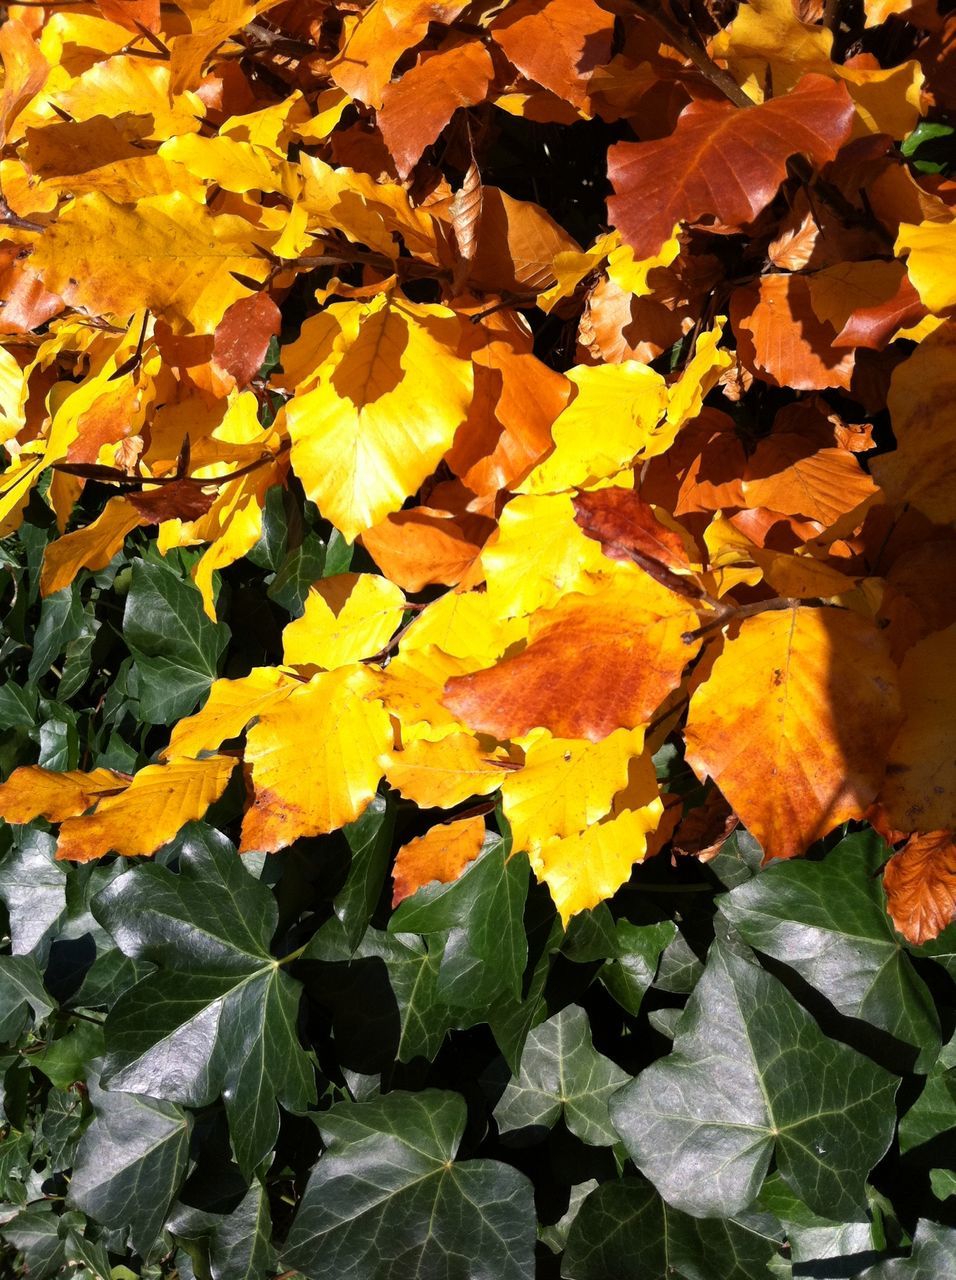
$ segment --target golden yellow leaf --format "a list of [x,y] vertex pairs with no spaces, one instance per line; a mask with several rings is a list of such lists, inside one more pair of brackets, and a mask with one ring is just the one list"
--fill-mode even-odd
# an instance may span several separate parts
[[30,822],[39,817],[51,822],[58,822],[83,813],[104,796],[122,791],[129,785],[130,777],[102,767],[88,772],[77,770],[59,772],[31,765],[17,768],[0,787],[0,816],[8,823],[21,824]]
[[270,240],[271,234],[235,214],[214,213],[180,193],[142,199],[135,207],[116,204],[95,191],[73,200],[41,237],[31,260],[48,288],[74,306],[87,308],[92,314],[116,316],[124,323],[130,314],[146,306],[176,328],[188,324],[199,333],[212,333],[229,305],[250,292],[230,274],[235,271],[261,281],[269,266],[254,246]]
[[59,538],[49,544],[45,550],[40,582],[41,595],[47,596],[70,584],[81,568],[98,569],[105,567],[122,545],[127,534],[142,523],[142,516],[124,497],[116,497],[109,500],[101,514],[89,525]]
[[677,382],[670,386],[666,423],[660,429],[653,448],[645,447],[642,452],[645,457],[657,456],[669,449],[682,425],[699,416],[703,408],[704,399],[716,385],[721,375],[734,364],[734,359],[730,352],[720,349],[718,345],[722,337],[725,317],[717,317],[712,328],[704,331],[698,337],[692,358],[687,364]]
[[348,540],[378,523],[418,489],[452,443],[457,428],[465,419],[473,392],[473,368],[458,351],[466,336],[461,318],[443,306],[415,303],[381,295],[366,304],[332,304],[323,315],[340,322],[340,333],[326,363],[317,370],[315,388],[294,398],[287,407],[287,421],[292,440],[292,464],[308,495]]
[[248,733],[244,760],[251,771],[254,801],[243,819],[241,849],[271,852],[284,848],[300,837],[331,833],[359,817],[375,794],[393,741],[389,717],[378,698],[375,676],[362,666],[355,665],[316,675],[278,704],[262,712]]
[[386,777],[390,785],[422,808],[451,808],[474,796],[486,795],[498,789],[508,774],[506,769],[507,755],[502,749],[485,749],[473,735],[465,733],[453,733],[439,741],[413,740],[391,756],[386,767]]
[[319,667],[329,670],[359,661],[379,652],[397,628],[403,615],[405,599],[401,590],[386,578],[372,574],[343,573],[321,580],[309,589],[302,616],[289,623],[283,631],[284,660],[289,665]]
[[640,756],[632,764],[632,784],[628,789],[628,805],[577,835],[553,839],[527,849],[537,879],[548,885],[553,901],[565,925],[573,915],[611,897],[629,878],[634,864],[647,856],[648,835],[658,828],[664,809],[658,790],[654,768],[648,756]]
[[881,634],[865,620],[843,609],[801,607],[748,617],[717,659],[709,678],[692,696],[685,735],[687,760],[700,778],[711,777],[769,858],[796,856],[842,822],[860,818],[875,795],[882,776],[886,751],[899,722],[898,675]]
[[173,838],[186,822],[204,817],[207,810],[224,792],[237,762],[233,757],[217,755],[201,760],[182,759],[163,765],[149,765],[139,771],[125,790],[100,801],[92,815],[70,818],[62,823],[57,846],[58,859],[83,862],[93,860],[111,852],[127,856],[149,856]]
[[112,57],[96,62],[65,87],[48,95],[50,101],[76,121],[86,121],[101,115],[115,118],[127,114],[136,117],[138,126],[134,136],[143,140],[160,141],[176,135],[188,135],[199,130],[206,106],[194,92],[171,93],[169,64],[118,53]]
[[225,136],[207,137],[193,134],[172,137],[160,147],[159,154],[165,161],[179,165],[195,176],[216,184],[224,190],[239,193],[251,191],[280,192],[291,198],[297,194],[297,180],[294,167],[266,149]]
[[538,847],[550,839],[577,835],[609,814],[614,797],[627,785],[629,762],[643,751],[644,729],[617,730],[599,742],[555,738],[546,733],[538,733],[527,747],[523,767],[505,775],[501,783],[503,809],[510,825],[515,851]]
[[932,520],[941,524],[956,521],[956,415],[952,412],[956,397],[956,322],[949,321],[934,331],[893,371],[887,403],[898,448],[873,460],[870,470],[877,482],[892,502],[909,502]]
[[486,833],[485,824],[479,816],[434,826],[424,835],[410,841],[398,850],[392,872],[394,886],[393,907],[421,887],[432,882],[448,883],[458,878],[464,870],[480,853]]
[[164,759],[196,758],[203,752],[216,750],[227,740],[239,736],[250,722],[303,686],[301,681],[277,667],[254,667],[248,675],[234,680],[220,679],[212,683],[207,700],[201,710],[178,721],[172,730],[169,744],[161,754]]
[[485,592],[463,592],[449,591],[428,605],[408,627],[402,637],[398,652],[406,655],[417,649],[433,646],[451,656],[474,661],[478,667],[486,665],[527,634],[527,620],[505,617]]
[[569,494],[552,495],[524,495],[513,498],[500,514],[498,537],[492,539],[481,552],[481,561],[486,573],[488,602],[504,617],[530,614],[553,606],[570,593],[593,591],[615,573],[624,572],[623,566],[615,565],[605,556],[596,542],[586,536],[575,522],[572,499]]
[[901,668],[900,683],[904,714],[903,724],[890,749],[885,780],[879,798],[894,827],[903,831],[929,832],[956,828],[956,762],[953,749],[953,727],[956,722],[956,682],[953,677],[956,660],[956,625],[921,639],[907,652]]
[[554,493],[585,486],[618,472],[643,450],[656,431],[667,406],[667,388],[661,375],[636,360],[621,363],[578,367],[570,370],[567,375],[576,388],[574,397],[552,425],[553,452],[535,468],[518,488],[521,493]]
[[956,305],[956,220],[948,222],[927,221],[917,225],[906,223],[900,225],[894,252],[899,256],[906,255],[908,275],[925,306],[934,313],[943,313]]

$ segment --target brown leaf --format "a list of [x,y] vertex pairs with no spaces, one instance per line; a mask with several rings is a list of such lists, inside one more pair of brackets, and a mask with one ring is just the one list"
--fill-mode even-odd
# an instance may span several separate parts
[[197,520],[209,510],[218,495],[215,489],[205,493],[200,484],[185,478],[150,490],[129,492],[127,500],[143,519],[143,523],[153,524],[172,519],[179,519],[187,521]]
[[775,386],[804,390],[815,390],[834,387],[849,389],[854,367],[854,352],[834,348],[836,333],[831,325],[819,319],[812,309],[809,278],[802,275],[776,274],[762,277],[758,284],[736,290],[731,298],[730,317],[737,338],[739,359],[759,378]]
[[887,896],[887,909],[897,930],[911,943],[920,945],[937,937],[956,917],[956,838],[952,831],[936,831],[911,837],[904,848],[890,859],[884,870],[884,885]]
[[406,178],[428,146],[436,140],[458,108],[471,106],[484,101],[495,74],[491,57],[480,40],[457,41],[434,52],[423,55],[421,61],[398,80],[385,86],[382,94],[383,105],[376,118],[385,143],[392,155],[399,177]]
[[727,226],[737,227],[753,219],[773,198],[786,173],[787,159],[797,153],[806,154],[818,166],[833,158],[850,133],[854,109],[845,87],[823,76],[812,74],[805,76],[790,94],[744,110],[725,102],[696,101],[683,111],[674,134],[657,141],[615,144],[608,152],[608,175],[615,194],[608,201],[609,218],[640,260],[654,256],[672,233],[674,224],[714,216]]
[[435,826],[424,835],[408,842],[399,849],[392,871],[394,888],[392,902],[393,907],[424,885],[434,882],[447,883],[456,880],[481,851],[486,830],[483,818],[473,817]]
[[588,80],[593,69],[610,61],[614,22],[613,16],[591,0],[519,0],[507,8],[491,29],[492,37],[517,69],[530,79],[578,107],[585,105]]
[[247,386],[263,364],[271,338],[280,332],[282,319],[279,309],[267,292],[258,292],[237,301],[228,308],[216,328],[213,345],[213,360],[219,369],[232,375],[239,389]]
[[543,208],[530,201],[518,201],[492,185],[483,189],[477,249],[469,279],[478,287],[492,292],[533,293],[551,286],[555,281],[553,263],[557,252],[580,251],[580,247]]
[[470,274],[478,247],[478,238],[483,206],[483,185],[478,167],[473,156],[461,185],[449,207],[458,254],[453,274],[452,291],[457,293]]
[[673,837],[674,852],[681,855],[694,857],[703,862],[709,861],[717,855],[726,840],[739,825],[739,819],[733,814],[726,800],[717,789],[711,789],[704,803],[691,810],[680,823]]
[[862,468],[853,453],[840,447],[815,449],[803,435],[788,431],[775,432],[758,444],[746,467],[742,486],[744,503],[749,508],[764,508],[787,515],[802,516],[828,526],[879,493],[878,487]]
[[642,573],[629,581],[615,581],[590,596],[567,595],[553,610],[536,615],[529,644],[523,651],[486,670],[448,680],[443,703],[469,727],[507,740],[543,725],[556,737],[600,741],[618,728],[632,728],[647,723],[666,695],[679,684],[685,664],[693,657],[700,644],[683,644],[682,635],[696,625],[697,615],[679,598]]
[[808,278],[809,294],[812,309],[820,321],[831,325],[837,334],[832,345],[837,350],[858,347],[881,350],[891,341],[897,330],[916,323],[927,313],[901,262],[865,261],[861,262],[844,262],[815,273]]
[[636,491],[616,488],[578,494],[574,499],[575,521],[587,536],[599,542],[605,554],[611,559],[632,561],[667,588],[691,599],[699,599],[702,591],[693,581],[682,577],[673,570],[688,569],[690,563],[684,542],[679,534],[662,523],[649,503]]

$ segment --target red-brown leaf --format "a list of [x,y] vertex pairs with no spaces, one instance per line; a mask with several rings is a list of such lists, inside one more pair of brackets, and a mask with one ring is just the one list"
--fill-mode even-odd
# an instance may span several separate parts
[[919,945],[934,938],[956,918],[956,838],[951,831],[937,831],[912,836],[904,848],[889,861],[884,872],[884,884],[887,895],[887,908],[897,930],[912,943]]
[[773,198],[786,173],[787,159],[797,153],[806,154],[818,166],[832,159],[849,136],[854,112],[852,102],[844,86],[819,74],[809,74],[787,95],[744,110],[723,102],[695,101],[685,109],[672,136],[642,143],[618,143],[608,151],[608,173],[615,195],[608,200],[609,217],[640,260],[656,254],[670,235],[675,224],[714,215],[723,225],[735,227],[754,219]]
[[232,375],[240,388],[247,386],[262,365],[271,338],[279,333],[281,326],[281,313],[272,298],[264,291],[239,300],[228,308],[216,329],[213,347],[213,360],[220,369]]

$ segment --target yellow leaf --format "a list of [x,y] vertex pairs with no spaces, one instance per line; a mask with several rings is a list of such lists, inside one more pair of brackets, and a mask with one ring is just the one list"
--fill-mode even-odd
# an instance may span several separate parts
[[124,497],[116,497],[109,500],[101,514],[89,525],[57,539],[46,546],[40,580],[41,595],[47,596],[70,584],[82,568],[99,569],[104,568],[123,545],[126,535],[142,523],[142,516]]
[[620,244],[611,251],[608,257],[607,272],[609,279],[622,291],[640,297],[653,293],[653,287],[648,278],[651,271],[668,266],[679,256],[680,245],[677,235],[679,224],[674,229],[672,237],[665,242],[657,254],[650,258],[641,260],[637,259],[632,248],[628,245]]
[[17,768],[0,787],[0,815],[7,823],[24,824],[41,817],[51,822],[58,822],[83,813],[104,796],[125,790],[130,781],[129,777],[109,769],[101,768],[86,772],[76,770],[59,772],[32,765]]
[[200,711],[179,721],[172,730],[169,744],[161,754],[164,759],[194,758],[205,752],[218,749],[225,741],[239,736],[251,721],[301,687],[301,681],[277,667],[252,668],[247,676],[233,680],[219,679],[212,683],[207,700]]
[[552,266],[557,281],[552,287],[538,294],[536,304],[542,311],[549,312],[557,302],[572,295],[584,277],[601,266],[612,250],[620,245],[619,234],[615,231],[600,236],[588,250],[562,250],[556,254]]
[[609,813],[615,796],[627,783],[629,762],[643,751],[644,729],[617,730],[599,742],[555,738],[546,733],[537,735],[527,748],[523,768],[506,774],[501,784],[503,809],[511,827],[514,851],[537,848],[554,837],[576,836]]
[[250,292],[230,274],[236,271],[261,281],[268,271],[268,264],[254,246],[271,236],[238,215],[213,212],[180,193],[143,199],[134,207],[116,204],[98,193],[90,193],[73,200],[40,239],[31,260],[50,291],[96,315],[114,315],[124,322],[132,312],[146,307],[178,328],[188,323],[198,333],[213,333],[228,306]]
[[244,193],[249,191],[280,192],[290,197],[296,195],[297,181],[294,167],[267,150],[229,137],[180,136],[169,138],[159,149],[159,154],[165,161],[181,165],[190,173],[231,192]]
[[485,592],[463,592],[449,591],[427,606],[409,626],[402,637],[398,652],[406,655],[415,650],[433,646],[449,655],[474,661],[478,667],[487,665],[528,632],[525,620],[504,618]]
[[956,827],[956,763],[953,750],[953,725],[956,720],[956,681],[952,678],[956,653],[956,625],[934,633],[912,647],[905,656],[901,671],[901,692],[905,717],[898,735],[890,748],[887,775],[879,798],[894,827],[904,831],[928,832]]
[[576,388],[574,398],[555,420],[552,429],[554,451],[531,472],[518,489],[524,493],[554,493],[584,486],[613,475],[627,465],[653,439],[668,402],[667,388],[661,375],[636,360],[621,363],[578,367],[570,370],[567,375]]
[[124,791],[101,800],[93,814],[64,821],[61,827],[57,847],[58,859],[83,862],[93,860],[112,852],[127,856],[149,856],[173,838],[187,822],[204,817],[208,807],[222,795],[237,763],[233,757],[212,756],[202,760],[178,760],[166,765],[149,765],[138,772]]
[[888,746],[899,722],[897,671],[876,628],[858,616],[842,609],[801,607],[747,618],[716,660],[710,677],[692,696],[685,735],[687,760],[700,777],[712,777],[740,818],[762,846],[767,858],[796,856],[842,822],[860,818],[875,795],[881,779]]
[[641,756],[632,765],[632,785],[628,789],[630,807],[615,812],[578,835],[554,839],[528,850],[532,867],[538,879],[548,885],[554,903],[565,925],[573,915],[611,897],[629,878],[634,864],[646,856],[648,835],[657,829],[663,814],[663,804],[659,796],[654,769],[649,757]]
[[472,734],[453,733],[439,741],[413,740],[391,756],[386,768],[386,777],[390,785],[422,808],[451,808],[474,796],[486,795],[498,789],[508,775],[501,761],[507,761],[507,754],[499,749],[488,753]]
[[808,70],[827,75],[831,69],[832,31],[804,22],[797,17],[790,0],[752,0],[740,6],[732,23],[715,37],[711,46],[714,56],[727,62],[737,82],[747,85],[748,92],[761,101],[769,67],[772,74],[773,91],[777,95],[788,93]]
[[316,675],[276,706],[264,711],[247,735],[245,762],[250,767],[255,803],[244,815],[241,850],[278,851],[300,837],[331,833],[359,817],[375,794],[393,738],[388,714],[379,702],[374,675],[358,665]]
[[118,55],[97,62],[63,89],[48,95],[50,101],[77,121],[85,121],[100,115],[116,118],[127,113],[142,122],[142,133],[138,129],[134,136],[146,140],[160,141],[175,135],[185,135],[197,132],[206,113],[202,100],[193,92],[170,94],[170,71],[167,63],[126,55]]
[[487,578],[488,601],[504,617],[532,614],[538,610],[551,608],[570,593],[593,591],[613,574],[627,571],[625,566],[616,564],[604,556],[597,542],[587,537],[575,522],[572,498],[567,493],[551,496],[530,495],[513,498],[501,512],[498,537],[487,545],[480,556]]
[[933,521],[942,524],[956,521],[956,415],[952,412],[956,393],[956,322],[947,322],[929,335],[893,372],[887,402],[897,446],[896,450],[875,459],[870,466],[873,476],[892,502],[910,502]]
[[458,878],[464,870],[481,852],[486,832],[485,824],[479,816],[435,826],[424,835],[407,843],[398,850],[392,872],[394,886],[393,907],[420,887],[433,882],[448,883]]
[[702,413],[704,399],[716,385],[722,373],[733,365],[734,359],[730,352],[718,348],[726,318],[717,317],[712,328],[701,333],[698,337],[693,356],[686,366],[677,382],[669,388],[669,400],[665,426],[661,428],[653,450],[645,448],[643,452],[646,457],[659,455],[669,448],[681,427]]
[[956,220],[947,223],[927,221],[917,225],[904,223],[900,226],[895,251],[898,256],[907,255],[907,272],[923,303],[931,311],[938,314],[956,306]]
[[420,304],[380,295],[367,304],[332,304],[324,314],[341,320],[341,341],[318,371],[315,389],[295,397],[287,407],[287,421],[292,440],[292,464],[306,491],[324,514],[350,541],[400,507],[436,467],[467,414],[473,391],[472,363],[458,353],[466,336],[462,321],[453,311],[438,305]]
[[320,667],[329,670],[369,657],[381,650],[400,624],[405,604],[403,592],[386,578],[372,574],[344,573],[318,581],[309,590],[302,616],[289,623],[283,631],[284,662],[291,665]]

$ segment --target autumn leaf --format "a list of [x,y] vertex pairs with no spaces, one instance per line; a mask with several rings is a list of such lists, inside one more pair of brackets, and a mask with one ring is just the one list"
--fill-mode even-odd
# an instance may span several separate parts
[[900,720],[897,672],[875,627],[845,610],[798,607],[744,619],[736,636],[728,640],[710,675],[691,698],[685,735],[688,761],[701,778],[712,777],[746,827],[762,845],[766,859],[794,857],[842,822],[860,818],[878,790],[889,744]]
[[253,797],[242,823],[242,849],[275,852],[300,837],[329,833],[360,817],[374,795],[384,770],[385,758],[393,739],[387,712],[377,699],[374,678],[362,666],[352,665],[315,676],[280,702],[260,712],[256,723],[248,732],[244,758],[250,773]]
[[956,841],[952,831],[936,831],[911,837],[903,848],[890,859],[885,868],[883,877],[887,898],[887,909],[898,931],[911,943],[920,945],[938,936],[956,917]]
[[60,822],[83,813],[94,806],[102,797],[122,792],[130,783],[129,777],[108,769],[96,769],[88,773],[78,770],[59,772],[35,766],[24,766],[15,770],[0,788],[0,814],[7,823],[28,823],[40,816],[50,822]]
[[526,649],[485,670],[450,680],[446,686],[444,704],[472,728],[506,740],[542,726],[558,737],[599,742],[617,729],[633,729],[646,724],[668,693],[679,684],[684,667],[695,655],[700,642],[684,643],[683,635],[696,625],[697,615],[679,598],[644,574],[607,584],[590,596],[567,595],[555,608],[536,614]]
[[486,831],[484,821],[477,816],[433,827],[424,835],[410,841],[399,849],[392,870],[394,906],[421,887],[431,882],[447,883],[456,880],[481,851]]
[[640,259],[655,254],[672,233],[674,224],[695,221],[709,215],[734,228],[752,220],[771,201],[785,175],[787,159],[797,153],[808,155],[817,166],[833,158],[849,135],[853,110],[847,90],[820,75],[806,75],[791,93],[746,110],[733,109],[729,104],[698,100],[684,110],[672,135],[658,141],[615,144],[609,151],[609,178],[615,194],[607,201],[610,220]]
[[292,442],[292,464],[308,494],[349,540],[400,508],[405,498],[415,491],[450,446],[470,404],[473,388],[471,365],[457,350],[465,337],[457,316],[445,307],[379,297],[368,304],[333,304],[320,318],[334,321],[337,330],[325,364],[316,370],[315,385],[296,396],[286,411]]
[[57,844],[58,859],[87,862],[113,852],[129,857],[149,856],[173,838],[187,822],[204,817],[209,807],[225,790],[236,764],[235,757],[212,755],[201,760],[181,759],[162,765],[149,765],[139,771],[125,789],[100,800],[93,814],[83,817],[69,817],[62,823]]

